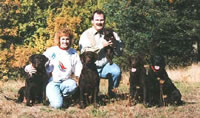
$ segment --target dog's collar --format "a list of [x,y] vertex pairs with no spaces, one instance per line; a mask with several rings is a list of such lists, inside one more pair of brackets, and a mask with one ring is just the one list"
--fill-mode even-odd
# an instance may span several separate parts
[[158,72],[159,71],[155,69],[154,66],[151,66],[151,67],[154,72]]

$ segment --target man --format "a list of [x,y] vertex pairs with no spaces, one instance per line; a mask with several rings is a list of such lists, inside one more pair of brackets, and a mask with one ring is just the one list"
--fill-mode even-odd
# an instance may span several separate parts
[[[114,88],[118,87],[119,86],[119,82],[121,78],[121,71],[119,67],[119,66],[114,63],[113,64],[109,64],[105,54],[104,47],[114,44],[110,41],[106,41],[104,38],[103,29],[104,31],[105,21],[106,17],[103,11],[99,10],[96,10],[92,15],[91,19],[92,27],[83,32],[80,38],[79,44],[81,52],[82,53],[86,51],[92,51],[97,53],[98,54],[98,58],[96,62],[95,63],[97,66],[97,68],[100,78],[110,79],[109,80],[108,95],[112,97],[115,96],[115,93],[113,92]],[[118,46],[117,49],[115,49],[116,54],[119,56],[122,50],[121,46],[120,46],[122,43],[118,35],[115,32],[113,33],[118,43],[117,42]]]

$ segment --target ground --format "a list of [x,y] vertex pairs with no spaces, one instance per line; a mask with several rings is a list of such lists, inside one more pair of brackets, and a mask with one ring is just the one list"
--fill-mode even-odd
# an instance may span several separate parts
[[[118,89],[118,95],[117,99],[107,99],[106,104],[102,104],[96,109],[91,105],[84,109],[79,109],[79,105],[76,104],[67,108],[59,109],[54,109],[48,106],[44,106],[41,104],[34,105],[33,107],[28,107],[23,103],[19,104],[14,101],[17,97],[17,92],[20,87],[24,85],[24,81],[19,79],[18,80],[0,81],[0,118],[91,118],[95,117],[110,118],[165,118],[200,118],[200,80],[197,79],[200,75],[198,71],[200,67],[200,65],[196,64],[186,68],[182,68],[174,70],[168,70],[168,74],[182,94],[182,99],[185,103],[184,105],[178,106],[155,107],[147,108],[140,104],[135,105],[137,106],[128,106],[128,91],[129,87],[128,78],[128,72],[123,72],[122,80]],[[107,93],[107,80],[101,80],[100,94],[104,97]],[[5,96],[12,99],[8,101]]]

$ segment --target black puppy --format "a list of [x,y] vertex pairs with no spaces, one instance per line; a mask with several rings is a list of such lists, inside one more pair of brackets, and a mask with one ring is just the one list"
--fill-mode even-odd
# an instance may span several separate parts
[[[94,107],[97,107],[97,98],[99,89],[99,85],[100,79],[97,70],[97,66],[96,68],[95,62],[97,58],[97,54],[93,52],[89,51],[87,52],[85,52],[82,54],[80,56],[83,66],[83,68],[80,77],[79,81],[80,95],[80,108],[85,108],[88,103],[92,101],[94,103]],[[91,98],[93,99],[90,99]],[[88,101],[89,100],[91,101]]]
[[46,101],[46,86],[48,82],[48,75],[46,74],[45,65],[48,60],[44,55],[39,54],[35,54],[31,56],[30,56],[29,60],[34,68],[38,71],[37,72],[31,75],[27,73],[26,72],[26,76],[25,87],[20,88],[18,92],[19,96],[17,102],[23,102],[25,96],[26,101],[26,105],[28,106],[32,106],[36,101],[37,100],[39,102],[43,102],[44,105]]
[[113,64],[113,61],[112,60],[114,56],[114,49],[116,48],[116,44],[117,42],[114,36],[113,31],[112,29],[108,28],[106,29],[104,29],[104,39],[108,41],[110,41],[114,44],[111,46],[112,45],[107,46],[104,48],[106,53],[106,58],[107,58],[109,63],[112,64]]
[[175,86],[172,82],[170,78],[169,78],[167,73],[165,69],[165,61],[163,56],[159,55],[153,55],[151,58],[151,66],[149,70],[148,76],[148,80],[150,81],[148,86],[150,87],[149,96],[149,100],[152,105],[154,105],[165,106],[169,104],[178,105],[182,104],[181,98],[181,94],[180,92]]
[[143,58],[139,57],[141,56],[136,56],[134,57],[130,57],[129,59],[130,67],[131,65],[130,72],[129,84],[130,83],[129,93],[130,91],[129,104],[131,106],[133,102],[134,104],[143,102],[143,104],[146,104],[147,102],[147,95],[146,78],[146,69],[144,67],[144,63]]

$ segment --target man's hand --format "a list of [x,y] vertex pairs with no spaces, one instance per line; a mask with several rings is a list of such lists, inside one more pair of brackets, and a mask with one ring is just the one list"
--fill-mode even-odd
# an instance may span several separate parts
[[30,76],[33,76],[31,75],[37,72],[37,70],[31,65],[33,64],[30,64],[25,67],[25,72],[29,73]]
[[109,46],[109,45],[112,46],[113,44],[114,43],[110,40],[108,41],[104,40],[103,43],[104,47]]

